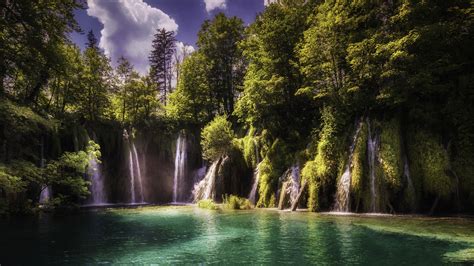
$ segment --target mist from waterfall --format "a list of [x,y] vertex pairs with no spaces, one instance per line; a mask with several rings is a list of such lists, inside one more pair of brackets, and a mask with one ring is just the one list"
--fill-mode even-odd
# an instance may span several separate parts
[[357,140],[361,127],[361,123],[358,121],[356,131],[352,139],[351,145],[350,147],[348,161],[346,165],[345,170],[343,174],[339,179],[337,186],[337,190],[336,194],[334,210],[340,212],[349,212],[351,207],[350,194],[351,179],[352,179],[351,171],[353,155],[355,148]]
[[180,134],[177,140],[176,146],[175,165],[174,173],[173,194],[173,202],[175,203],[183,200],[183,195],[181,195],[185,180],[184,181],[185,169],[185,165],[187,157],[187,151],[186,138]]
[[376,172],[375,174],[377,160],[378,154],[377,156],[378,142],[378,134],[372,134],[372,132],[369,119],[367,119],[368,133],[368,141],[367,145],[369,173],[370,181],[371,202],[370,209],[371,212],[380,212],[378,201],[378,196],[379,197],[377,189],[376,178]]
[[212,199],[215,195],[215,185],[216,177],[218,169],[218,165],[220,164],[221,159],[214,161],[207,172],[205,176],[199,183],[195,184],[193,191],[193,194],[194,202],[205,199]]

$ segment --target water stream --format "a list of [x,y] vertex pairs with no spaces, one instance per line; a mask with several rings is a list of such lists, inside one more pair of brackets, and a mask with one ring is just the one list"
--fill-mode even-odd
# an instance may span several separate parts
[[339,179],[337,187],[335,202],[335,206],[334,210],[340,212],[349,212],[351,206],[350,195],[351,175],[351,171],[353,155],[355,148],[357,140],[361,127],[361,123],[358,121],[356,131],[352,139],[351,146],[350,146],[348,162],[347,162],[345,170],[343,174]]
[[185,165],[187,157],[187,151],[186,138],[180,134],[177,140],[176,146],[175,165],[174,172],[173,195],[173,202],[177,202],[183,200],[182,190],[184,186],[185,178],[184,180],[185,170]]

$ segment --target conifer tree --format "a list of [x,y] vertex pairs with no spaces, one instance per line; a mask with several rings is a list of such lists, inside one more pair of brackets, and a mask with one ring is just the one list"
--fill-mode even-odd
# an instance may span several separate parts
[[152,51],[150,57],[149,57],[151,69],[150,70],[150,75],[152,79],[157,85],[158,90],[160,94],[162,102],[166,104],[167,93],[172,91],[171,85],[172,75],[172,64],[173,56],[175,52],[176,48],[176,42],[175,35],[173,31],[168,31],[164,28],[158,30],[154,37],[152,45]]

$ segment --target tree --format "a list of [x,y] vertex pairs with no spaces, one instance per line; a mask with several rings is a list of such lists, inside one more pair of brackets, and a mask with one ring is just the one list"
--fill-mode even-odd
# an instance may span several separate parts
[[[74,9],[83,7],[80,0],[65,1],[55,0],[45,2],[37,1],[19,0],[17,1],[2,1],[0,10],[0,94],[6,89],[28,103],[35,102],[41,90],[47,83],[52,71],[59,71],[62,67],[63,60],[59,47],[68,41],[68,33],[79,29],[74,17]],[[10,87],[9,84],[17,85],[18,76],[25,80],[21,87]]]
[[177,119],[195,124],[199,124],[203,125],[211,120],[213,115],[212,96],[207,78],[207,74],[209,70],[205,57],[200,53],[196,52],[183,61],[177,89],[170,95],[170,100],[167,107],[168,115]]
[[238,44],[244,39],[244,30],[243,21],[238,17],[227,18],[222,12],[215,16],[213,20],[206,20],[199,31],[197,44],[200,52],[204,55],[206,61],[209,65],[209,71],[207,76],[213,97],[217,100],[213,103],[215,107],[220,113],[232,114],[234,107],[234,100],[241,88],[245,64],[244,63],[241,50]]
[[98,48],[94,42],[94,38],[91,38],[87,44],[87,48],[83,55],[83,59],[85,67],[83,75],[83,86],[79,100],[79,108],[82,113],[86,114],[86,118],[91,121],[95,121],[104,116],[105,111],[109,106],[110,103],[109,98],[109,94],[112,87],[112,69],[110,65],[109,60]]
[[267,129],[275,136],[282,136],[286,138],[294,128],[308,128],[314,113],[312,103],[304,96],[295,95],[296,91],[302,86],[302,76],[300,72],[296,50],[306,28],[306,18],[309,14],[308,10],[311,10],[311,5],[301,5],[296,4],[285,6],[273,4],[266,8],[264,12],[258,16],[255,23],[248,28],[247,38],[243,44],[245,56],[249,62],[244,83],[244,90],[237,104],[235,113],[243,123],[261,129]]
[[208,160],[212,161],[216,160],[220,157],[226,155],[231,149],[232,145],[232,141],[235,136],[232,127],[231,123],[223,116],[216,116],[202,131],[201,141],[201,145],[203,150],[203,157]]
[[150,75],[154,81],[157,85],[158,90],[160,91],[162,102],[166,104],[167,93],[172,91],[171,85],[172,75],[172,64],[173,56],[175,52],[176,48],[174,33],[173,31],[168,31],[164,28],[158,30],[154,37],[152,44],[152,50],[151,54],[149,58],[150,62]]

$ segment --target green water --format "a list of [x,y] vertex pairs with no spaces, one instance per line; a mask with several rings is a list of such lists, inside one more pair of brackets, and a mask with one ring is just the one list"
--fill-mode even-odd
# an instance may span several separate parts
[[471,259],[474,245],[474,221],[467,219],[438,219],[395,217],[339,217],[309,213],[294,213],[263,210],[232,212],[211,211],[189,206],[185,207],[160,207],[133,209],[120,209],[84,212],[76,215],[58,216],[44,215],[34,219],[13,219],[0,221],[0,265],[21,264],[97,264],[101,263],[172,264],[288,264],[346,265],[351,264],[376,265],[416,265],[436,265]]

